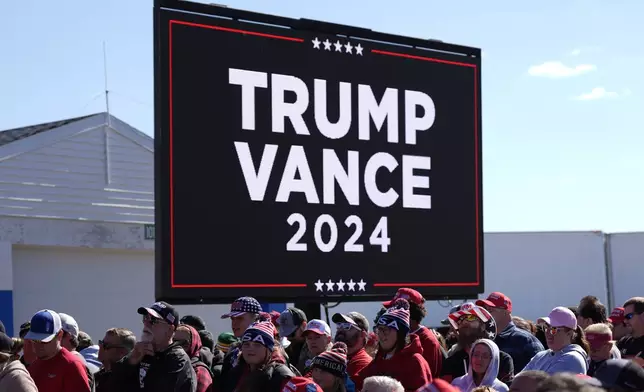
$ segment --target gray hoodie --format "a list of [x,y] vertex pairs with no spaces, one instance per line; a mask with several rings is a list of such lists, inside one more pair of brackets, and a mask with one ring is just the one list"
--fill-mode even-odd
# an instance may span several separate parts
[[575,344],[571,344],[556,352],[550,349],[539,352],[533,357],[522,371],[533,370],[541,370],[551,375],[562,372],[569,372],[575,374],[587,374],[587,355],[581,346]]
[[472,361],[469,362],[468,372],[463,376],[457,378],[452,381],[452,385],[457,387],[464,392],[470,392],[479,386],[489,386],[500,392],[507,392],[509,389],[506,384],[497,379],[500,365],[500,355],[498,346],[491,340],[487,339],[481,339],[473,343],[470,352],[470,356],[471,358],[475,347],[479,344],[485,344],[490,349],[491,355],[491,360],[479,385],[477,385],[474,381],[472,365]]

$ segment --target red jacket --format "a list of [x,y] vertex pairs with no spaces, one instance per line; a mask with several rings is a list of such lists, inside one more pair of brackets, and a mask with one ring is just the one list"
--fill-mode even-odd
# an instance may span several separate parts
[[39,391],[48,392],[89,392],[90,390],[87,373],[81,359],[62,347],[58,354],[49,360],[37,360],[27,368]]
[[440,344],[434,332],[425,326],[421,326],[413,333],[419,336],[420,342],[423,349],[423,356],[429,365],[433,375],[440,375],[442,365],[443,355]]
[[362,370],[372,362],[373,358],[368,354],[364,348],[349,357],[347,365],[347,372],[348,376],[356,385],[357,390],[362,390],[362,385],[357,383],[358,375]]
[[380,375],[391,377],[398,380],[402,384],[406,391],[415,391],[419,388],[433,381],[431,370],[427,362],[422,355],[423,350],[418,336],[414,334],[410,334],[410,343],[401,350],[395,352],[391,358],[387,359],[382,354],[378,354],[371,363],[360,372],[355,383],[361,385],[367,377]]

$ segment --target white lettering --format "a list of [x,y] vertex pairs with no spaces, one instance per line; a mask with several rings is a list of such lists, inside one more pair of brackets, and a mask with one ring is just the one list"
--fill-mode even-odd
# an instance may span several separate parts
[[[431,97],[424,93],[416,91],[405,91],[405,140],[407,144],[415,145],[416,143],[417,131],[424,131],[428,129],[433,125],[435,118],[435,106]],[[423,107],[424,113],[422,117],[416,117],[417,106]]]
[[229,83],[232,84],[241,86],[242,102],[242,129],[247,130],[255,130],[255,88],[267,88],[267,73],[261,72],[230,68],[229,71]]
[[248,144],[245,142],[235,142],[234,144],[250,198],[254,201],[263,201],[265,194],[268,181],[270,177],[277,152],[279,146],[270,144],[265,145],[259,167],[256,173],[255,168]]
[[402,163],[402,182],[403,208],[431,209],[431,195],[420,195],[414,194],[414,189],[419,188],[428,189],[430,185],[430,180],[428,176],[424,176],[414,175],[414,170],[431,170],[431,158],[420,156],[403,156]]
[[[291,146],[282,177],[276,199],[277,202],[288,202],[292,192],[300,192],[304,194],[308,203],[313,204],[318,204],[319,200],[313,180],[313,179],[303,146]],[[299,172],[300,179],[295,178]]]
[[378,188],[376,181],[376,175],[379,168],[383,167],[387,169],[391,172],[398,166],[398,163],[394,157],[387,153],[380,152],[373,155],[366,164],[364,176],[364,183],[367,194],[373,203],[378,206],[384,208],[389,207],[395,203],[399,196],[391,187],[387,192],[381,192]]
[[[300,79],[293,76],[277,74],[272,74],[271,80],[272,118],[272,131],[278,133],[285,133],[285,117],[289,118],[297,134],[302,135],[310,135],[309,131],[304,121],[302,116],[309,104],[309,92],[305,83]],[[291,103],[285,102],[285,91],[295,92],[296,97],[295,102]]]
[[350,205],[359,205],[359,153],[356,151],[348,151],[347,164],[346,172],[334,150],[327,149],[323,149],[323,196],[324,204],[335,204],[335,184],[336,182]]
[[340,82],[339,101],[339,120],[335,123],[331,123],[328,118],[327,101],[327,81],[315,78],[314,82],[315,122],[321,134],[330,139],[339,139],[343,137],[349,132],[351,125],[351,83]]
[[390,143],[398,143],[398,90],[391,88],[386,89],[379,105],[370,86],[366,85],[358,85],[358,106],[359,140],[370,140],[370,133],[371,125],[370,118],[372,118],[376,127],[376,131],[380,131],[386,119],[387,121],[387,141]]

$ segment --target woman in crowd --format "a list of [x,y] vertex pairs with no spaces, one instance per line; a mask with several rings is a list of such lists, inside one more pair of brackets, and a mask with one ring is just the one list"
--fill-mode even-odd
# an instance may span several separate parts
[[275,351],[280,350],[276,347],[275,336],[275,328],[271,321],[261,321],[250,325],[242,335],[241,354],[236,365],[231,370],[221,389],[221,392],[279,392],[295,375],[283,361],[276,360]]
[[537,353],[526,366],[523,370],[541,370],[551,375],[562,372],[569,372],[575,374],[587,374],[587,362],[588,354],[590,350],[589,345],[585,338],[584,332],[577,323],[577,318],[571,310],[565,307],[556,307],[550,313],[548,317],[544,317],[537,320],[544,328],[548,349]]
[[497,378],[499,370],[500,359],[499,348],[492,340],[486,339],[478,339],[472,346],[470,352],[470,361],[467,373],[463,376],[456,378],[451,384],[459,388],[464,392],[471,392],[480,387],[489,387],[499,392],[506,392],[510,389]]
[[379,375],[386,375],[396,379],[404,386],[405,390],[416,390],[432,381],[432,375],[428,364],[422,356],[422,348],[418,336],[409,333],[410,325],[409,303],[404,299],[400,298],[378,319],[376,328],[379,344],[378,351],[373,361],[359,373],[355,384],[360,386],[367,377]]
[[15,352],[15,340],[9,337],[4,333],[0,331],[0,392],[39,392],[34,382],[26,368],[19,360]]

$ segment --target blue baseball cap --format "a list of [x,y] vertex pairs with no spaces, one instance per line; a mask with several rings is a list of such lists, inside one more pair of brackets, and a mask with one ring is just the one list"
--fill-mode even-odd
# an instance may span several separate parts
[[36,313],[31,319],[30,331],[25,335],[24,339],[30,340],[41,341],[46,343],[51,341],[62,329],[62,325],[60,317],[58,313],[51,310],[45,309]]

